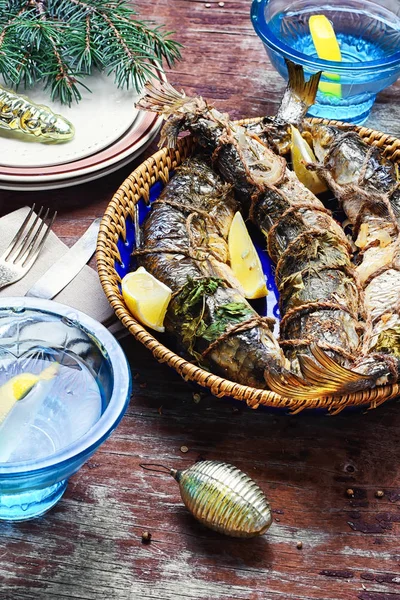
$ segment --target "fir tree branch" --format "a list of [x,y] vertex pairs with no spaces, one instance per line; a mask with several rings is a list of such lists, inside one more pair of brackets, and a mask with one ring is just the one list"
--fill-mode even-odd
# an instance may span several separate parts
[[[130,29],[134,28],[136,35],[141,34],[146,42],[143,42],[143,49],[147,48],[148,53],[144,57],[147,59],[151,58],[151,54],[150,50],[153,49],[156,55],[159,60],[166,59],[168,66],[171,66],[174,62],[180,58],[180,44],[166,38],[173,33],[171,32],[161,33],[161,28],[150,29],[146,24],[123,14],[119,14],[115,17],[115,23],[112,19],[115,13],[117,7],[124,9],[124,2],[110,2],[107,11],[102,7],[101,11],[98,7],[81,0],[68,0],[73,4],[86,12],[90,12],[95,13],[106,22],[109,27],[113,30],[133,68],[140,57],[130,50],[130,48],[121,35],[116,23],[127,25]],[[145,70],[151,75],[156,72],[156,65],[154,68]],[[137,14],[131,8],[126,14],[131,16]],[[145,81],[140,78],[140,85]],[[138,73],[141,71],[137,69]]]
[[[8,39],[8,35],[9,31],[18,20],[23,13],[27,10],[27,6],[24,6],[17,14],[2,25],[2,31],[0,35],[0,72],[4,74],[4,78],[6,82],[15,82],[18,77],[18,69],[13,58],[16,49],[11,46]],[[1,15],[7,15],[6,4],[4,0],[0,6]]]
[[51,91],[51,96],[69,104],[80,99],[80,86],[86,87],[80,77],[92,73],[95,68],[114,75],[117,86],[129,87],[132,83],[139,90],[147,79],[155,75],[161,67],[161,63],[164,58],[169,66],[180,57],[180,44],[170,39],[171,32],[165,32],[162,27],[153,27],[136,19],[136,11],[124,0],[0,0],[0,73],[6,81],[18,87],[21,83],[29,85],[42,80]]

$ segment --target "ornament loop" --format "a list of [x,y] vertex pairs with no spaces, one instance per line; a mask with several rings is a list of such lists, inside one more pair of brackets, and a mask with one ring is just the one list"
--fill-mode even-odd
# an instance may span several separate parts
[[[150,471],[162,473],[166,473],[171,474],[172,469],[164,465],[156,463],[140,463],[139,466],[144,469]],[[151,468],[153,467],[159,467],[157,468]]]

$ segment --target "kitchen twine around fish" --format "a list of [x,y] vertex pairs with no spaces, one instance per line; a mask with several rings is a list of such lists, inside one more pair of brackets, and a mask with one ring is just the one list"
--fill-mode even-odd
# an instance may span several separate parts
[[[346,407],[367,405],[371,408],[375,408],[386,401],[400,395],[400,383],[384,385],[350,394],[308,399],[295,399],[287,398],[269,390],[258,389],[233,382],[215,375],[189,362],[166,347],[155,338],[128,312],[119,288],[120,278],[114,264],[121,261],[117,243],[119,239],[126,240],[126,220],[128,216],[133,219],[133,207],[142,198],[148,202],[151,186],[159,180],[164,184],[168,182],[170,173],[190,155],[193,148],[193,140],[190,135],[179,140],[176,149],[163,148],[147,159],[126,178],[114,195],[107,208],[101,222],[96,251],[97,267],[102,287],[116,315],[135,338],[151,351],[155,358],[161,363],[166,363],[180,374],[185,380],[194,382],[208,389],[216,397],[229,397],[246,402],[249,407],[256,409],[261,405],[269,407],[288,409],[294,414],[306,409],[326,408],[331,414],[337,414]],[[354,127],[366,143],[379,147],[386,158],[400,165],[400,140],[387,134],[363,127]],[[345,126],[344,123],[314,118],[311,122]],[[238,125],[259,122],[261,118],[237,121]]]

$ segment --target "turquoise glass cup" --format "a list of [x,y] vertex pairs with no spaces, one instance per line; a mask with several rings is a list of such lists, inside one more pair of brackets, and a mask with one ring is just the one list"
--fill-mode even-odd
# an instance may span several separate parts
[[[283,77],[287,78],[286,58],[303,66],[306,76],[321,71],[322,75],[315,105],[311,107],[308,114],[312,116],[345,121],[359,124],[365,122],[374,103],[377,93],[394,83],[400,75],[400,3],[396,0],[332,0],[328,1],[296,0],[252,0],[251,19],[256,32],[262,41],[272,64]],[[342,62],[323,60],[318,57],[309,28],[309,18],[314,15],[325,15],[333,26],[341,52]]]
[[[27,396],[20,397],[1,423],[0,438],[1,461],[0,466],[0,520],[22,521],[39,516],[48,510],[60,499],[66,488],[68,480],[109,436],[121,419],[129,402],[131,387],[130,370],[123,351],[111,333],[99,323],[85,314],[55,302],[33,298],[1,298],[0,303],[0,359],[1,371],[0,402],[6,402],[9,397],[10,378],[18,367],[33,356],[57,356],[57,367],[67,373],[67,387],[63,389],[60,377],[54,384],[50,395],[37,393],[39,404],[27,409],[21,422],[12,414]],[[90,385],[83,386],[79,369],[90,377]],[[97,403],[95,412],[87,402],[90,392]],[[91,421],[82,436],[79,432],[90,413]],[[71,427],[71,407],[75,407],[72,413],[74,423]],[[67,430],[75,436],[69,441]],[[53,362],[46,359],[46,364],[55,366]],[[14,419],[13,425],[7,425],[10,419]],[[64,396],[62,389],[68,390]]]

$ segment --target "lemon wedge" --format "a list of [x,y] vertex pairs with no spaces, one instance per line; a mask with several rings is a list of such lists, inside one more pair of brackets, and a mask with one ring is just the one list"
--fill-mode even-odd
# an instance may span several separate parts
[[149,327],[159,332],[166,331],[163,325],[166,312],[171,298],[172,292],[170,288],[156,278],[143,267],[139,267],[137,270],[126,275],[122,280],[122,294],[125,302],[129,310],[134,317],[144,325]]
[[[313,42],[319,58],[326,60],[341,62],[342,60],[341,52],[335,32],[331,23],[325,15],[314,15],[309,18],[309,27]],[[340,83],[320,82],[319,87],[320,91],[341,98],[342,92]],[[324,73],[324,76],[335,81],[340,81],[340,77],[338,74]]]
[[231,224],[228,236],[228,245],[230,257],[230,266],[236,278],[243,288],[245,297],[249,299],[254,299],[264,297],[268,294],[266,286],[265,279],[260,259],[251,239],[243,219],[240,213],[236,212]]
[[307,169],[305,165],[312,163],[316,163],[317,161],[312,149],[296,127],[291,126],[291,153],[293,168],[298,178],[309,190],[315,194],[321,193],[327,190],[327,187],[324,181],[314,172]]

